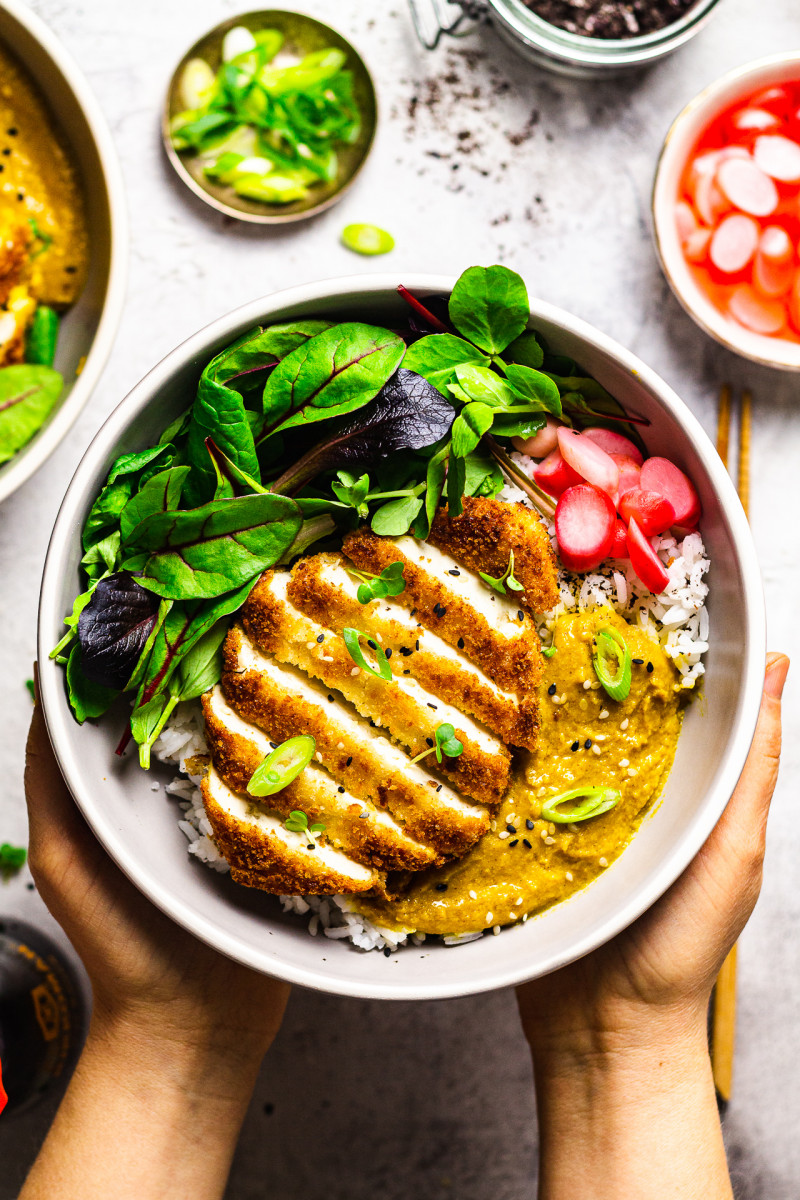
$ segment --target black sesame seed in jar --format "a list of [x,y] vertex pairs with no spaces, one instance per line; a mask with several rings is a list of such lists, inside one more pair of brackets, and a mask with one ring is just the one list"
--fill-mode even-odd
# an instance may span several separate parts
[[697,0],[524,0],[525,5],[543,19],[567,32],[590,38],[607,39],[628,39],[659,31],[683,17],[695,4]]

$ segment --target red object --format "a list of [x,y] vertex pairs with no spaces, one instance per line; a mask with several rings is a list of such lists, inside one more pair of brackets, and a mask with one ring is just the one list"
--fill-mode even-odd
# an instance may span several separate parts
[[615,525],[614,534],[611,549],[609,553],[609,557],[619,559],[629,557],[627,542],[627,532],[626,525],[621,519],[617,518]]
[[[639,487],[641,467],[631,457],[613,454],[612,456],[618,467],[619,471],[618,497],[623,497],[629,490]],[[619,499],[616,505],[619,509]]]
[[657,493],[669,502],[674,510],[673,524],[685,526],[694,526],[698,522],[701,512],[700,500],[692,482],[680,469],[667,459],[658,457],[653,457],[646,460],[643,465],[640,477],[640,484],[643,489]]
[[624,521],[636,520],[643,533],[648,537],[663,533],[674,524],[675,511],[671,503],[656,492],[645,490],[641,488],[635,488],[622,495],[619,504],[619,511]]
[[8,1097],[4,1089],[2,1081],[2,1065],[0,1062],[0,1115],[8,1102]]
[[559,448],[565,460],[584,480],[605,492],[610,496],[616,496],[619,483],[619,469],[610,455],[593,441],[577,431],[561,426],[558,430]]
[[537,465],[533,472],[533,478],[537,485],[548,494],[557,498],[567,489],[582,482],[581,477],[566,463],[559,449],[555,449]]
[[643,461],[643,455],[631,440],[615,431],[600,427],[593,427],[584,430],[582,436],[591,440],[612,456],[616,455],[625,456],[633,459],[640,467]]
[[555,515],[555,527],[561,559],[566,569],[583,572],[593,570],[609,555],[613,544],[617,519],[614,505],[606,492],[590,484],[583,483],[567,489],[559,499]]
[[639,526],[635,518],[631,518],[628,525],[627,542],[631,563],[636,574],[644,586],[655,595],[661,594],[669,583],[668,573]]

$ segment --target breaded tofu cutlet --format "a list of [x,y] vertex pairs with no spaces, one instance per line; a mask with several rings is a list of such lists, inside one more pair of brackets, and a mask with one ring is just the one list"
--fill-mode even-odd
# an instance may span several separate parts
[[[301,559],[291,571],[267,570],[253,590],[225,641],[222,684],[202,699],[213,766],[203,784],[204,804],[216,839],[238,882],[270,891],[294,894],[392,894],[398,877],[462,856],[485,832],[510,782],[511,747],[535,748],[539,725],[537,689],[544,668],[532,606],[553,607],[557,593],[555,568],[546,534],[535,517],[521,506],[467,501],[463,516],[454,520],[440,513],[435,522],[437,546],[408,537],[384,540],[364,528],[345,537],[343,554],[320,554]],[[304,733],[316,739],[312,762],[279,793],[259,799],[246,791],[254,771],[279,743]],[[358,572],[374,575],[400,561],[404,587],[399,595],[359,603]],[[503,594],[487,585],[477,572],[501,576],[514,549],[514,574],[526,591]],[[312,836],[285,829],[286,817],[297,810],[325,830]],[[438,727],[452,727],[462,752],[436,755]],[[362,656],[353,657],[345,630],[358,633]],[[382,649],[385,677],[376,672],[378,648]]]

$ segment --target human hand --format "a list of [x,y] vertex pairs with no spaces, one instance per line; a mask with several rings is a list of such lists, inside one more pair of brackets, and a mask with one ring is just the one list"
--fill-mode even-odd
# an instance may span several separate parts
[[29,816],[29,864],[41,896],[75,947],[91,980],[94,997],[94,1025],[140,1031],[149,1040],[201,1048],[205,1054],[216,1050],[222,1057],[261,1059],[279,1029],[289,992],[288,986],[224,958],[164,916],[133,886],[106,854],[84,822],[65,785],[51,747],[37,694],[27,746],[25,784]]
[[719,823],[693,862],[658,902],[624,932],[583,959],[517,989],[524,1031],[535,1050],[552,1051],[567,1050],[588,1055],[656,1043],[687,1027],[705,1028],[707,1006],[718,971],[750,916],[760,889],[768,812],[778,773],[781,737],[780,700],[789,665],[787,656],[772,653],[767,660],[764,691],[755,737],[742,776]]

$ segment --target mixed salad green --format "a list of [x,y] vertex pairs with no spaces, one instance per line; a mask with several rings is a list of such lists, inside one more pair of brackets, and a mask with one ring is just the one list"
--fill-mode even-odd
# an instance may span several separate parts
[[[132,733],[146,767],[152,745],[176,704],[206,692],[221,675],[221,644],[230,621],[266,568],[288,563],[319,541],[340,542],[343,534],[365,520],[380,535],[426,537],[443,497],[453,515],[461,513],[463,496],[495,496],[515,469],[508,455],[511,438],[535,435],[552,413],[567,423],[624,425],[637,437],[617,402],[573,363],[549,352],[540,336],[527,329],[530,305],[523,279],[504,266],[473,267],[462,273],[450,296],[420,300],[401,286],[410,313],[405,327],[389,329],[357,321],[300,320],[250,330],[210,361],[203,371],[191,406],[148,448],[119,457],[89,512],[82,532],[86,585],[66,619],[67,631],[51,654],[65,665],[70,704],[78,722],[102,716],[122,692],[134,705],[120,753]],[[359,575],[359,601],[396,593],[402,582],[388,569],[380,576]],[[497,587],[514,586],[512,562]]]
[[188,62],[179,81],[180,97],[185,108],[172,119],[170,129],[173,148],[200,156],[206,176],[218,183],[231,186],[238,195],[257,201],[282,204],[305,199],[316,184],[335,181],[339,167],[337,148],[357,142],[362,123],[344,50],[333,47],[318,50],[288,65],[278,66],[273,63],[283,44],[283,36],[276,28],[251,32],[239,25],[226,33],[222,46],[222,62],[216,74],[205,60],[197,57]]

